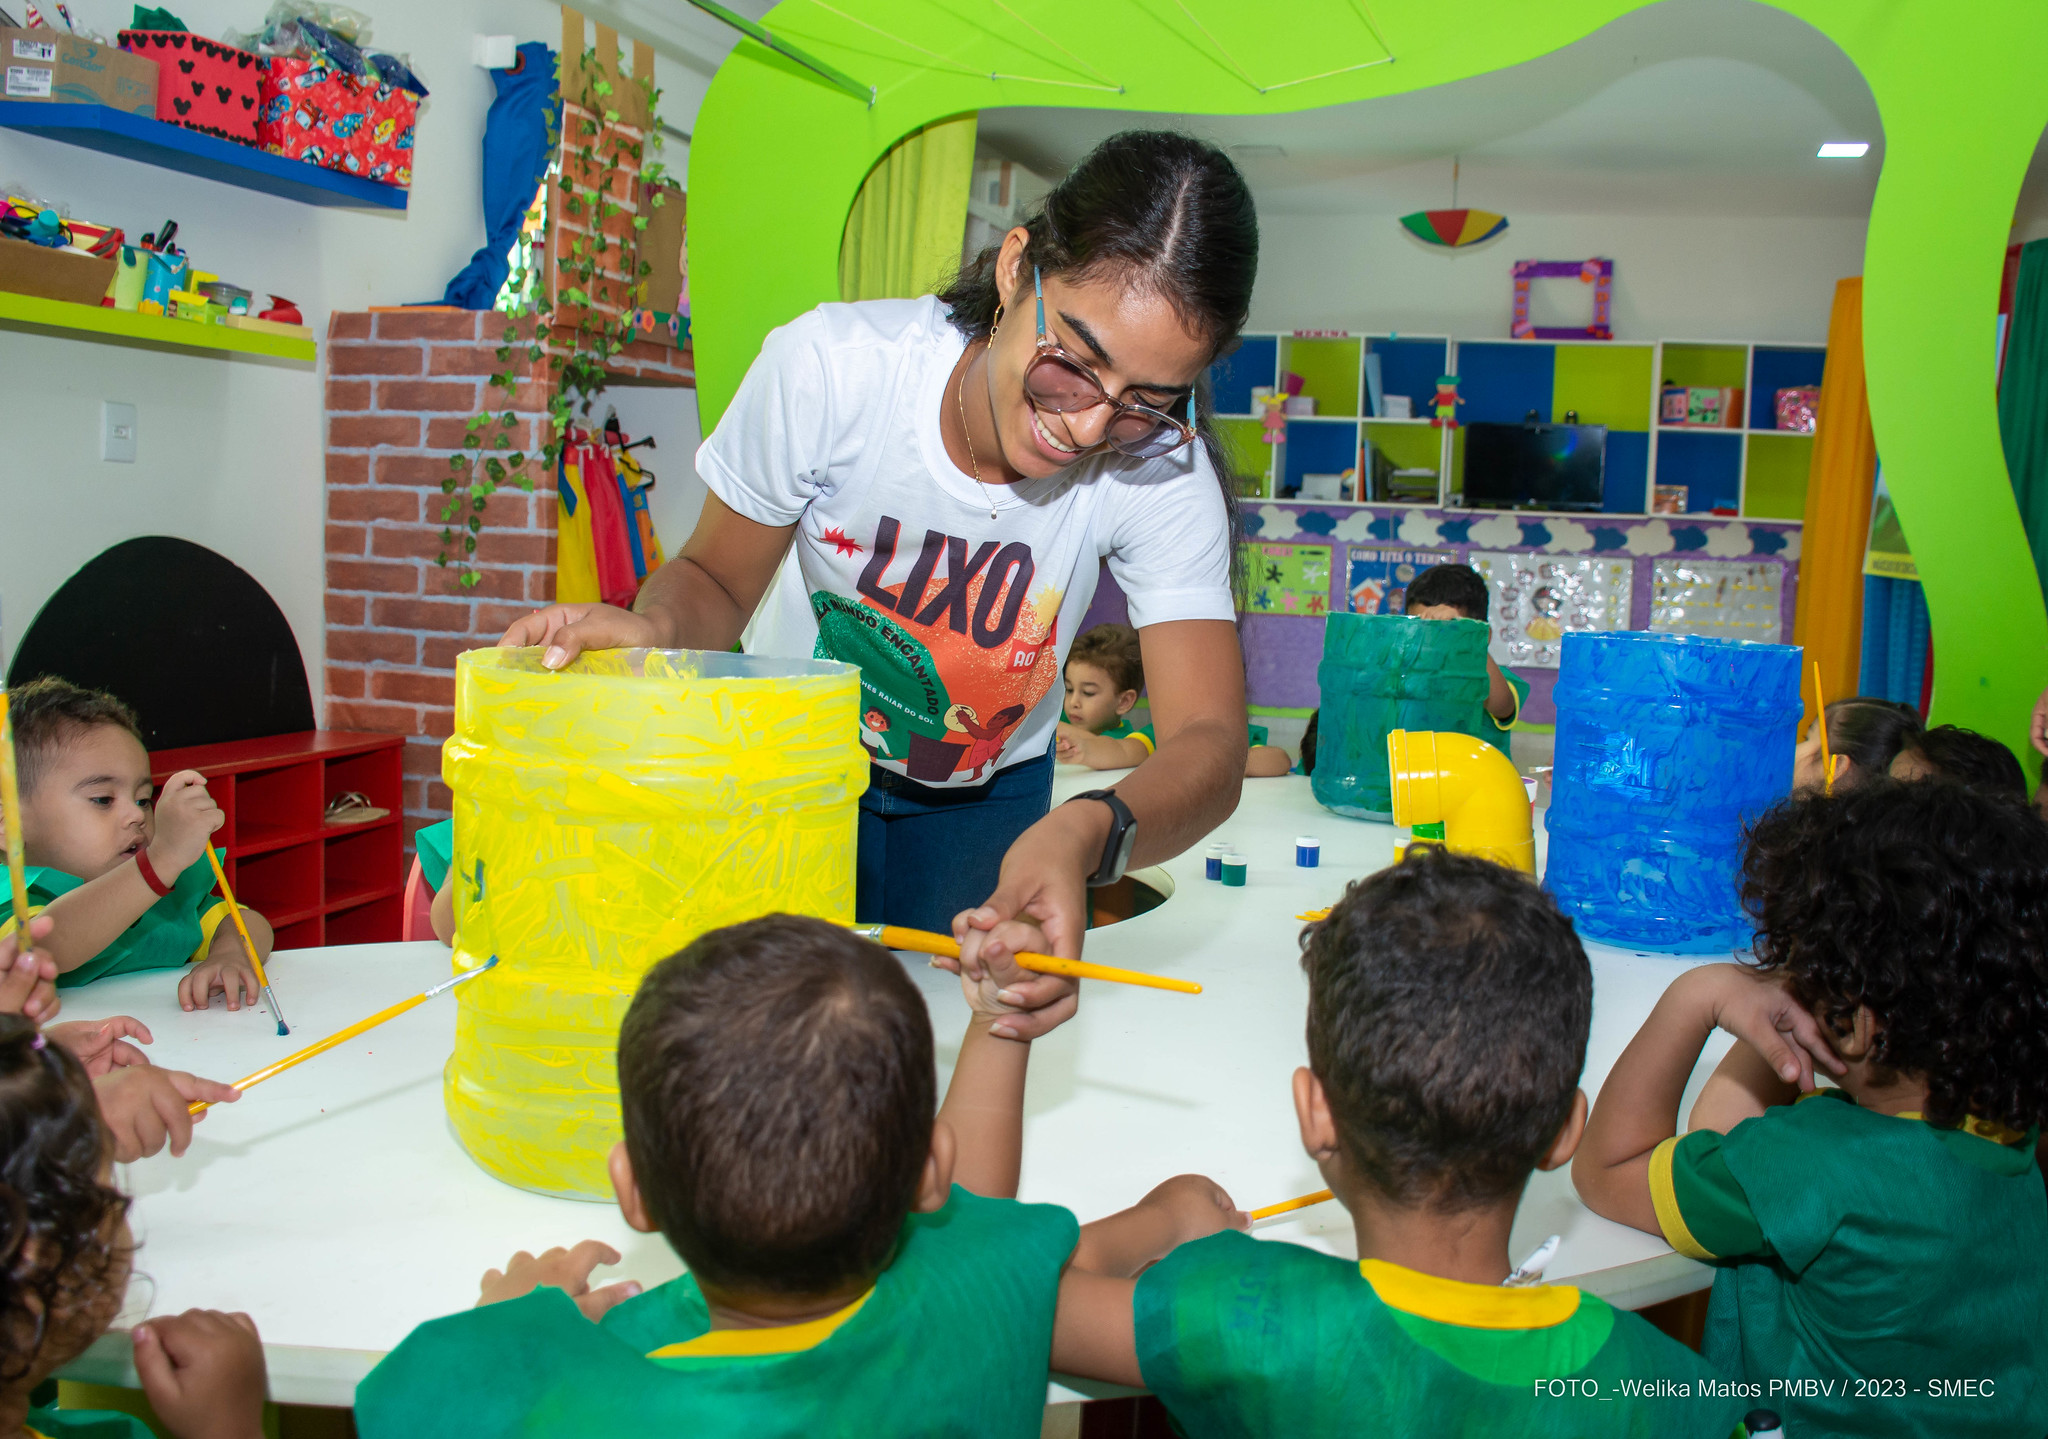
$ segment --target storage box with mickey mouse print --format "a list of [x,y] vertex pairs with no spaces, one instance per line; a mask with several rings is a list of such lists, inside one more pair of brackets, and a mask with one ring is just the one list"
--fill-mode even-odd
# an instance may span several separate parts
[[257,124],[262,82],[270,64],[264,57],[189,32],[125,29],[119,35],[120,48],[156,64],[159,71],[155,111],[160,120],[253,147],[257,145]]

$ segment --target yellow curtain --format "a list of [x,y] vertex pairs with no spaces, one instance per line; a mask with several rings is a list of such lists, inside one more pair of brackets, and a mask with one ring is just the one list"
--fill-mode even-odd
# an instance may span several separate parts
[[932,292],[957,269],[963,240],[974,153],[977,115],[969,114],[929,125],[898,142],[868,175],[847,217],[840,257],[840,289],[844,301],[917,296]]
[[1804,515],[1793,640],[1805,650],[1802,689],[1807,722],[1814,716],[1813,667],[1818,662],[1825,698],[1846,698],[1856,693],[1860,668],[1864,555],[1868,538],[1876,457],[1865,378],[1861,314],[1862,278],[1839,280],[1831,314],[1827,355]]

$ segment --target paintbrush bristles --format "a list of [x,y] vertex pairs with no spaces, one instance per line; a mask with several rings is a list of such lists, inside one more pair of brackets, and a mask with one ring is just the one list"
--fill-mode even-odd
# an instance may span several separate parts
[[0,829],[4,829],[4,836],[14,924],[21,937],[17,944],[27,946],[26,928],[29,916],[29,906],[25,876],[26,863],[23,842],[17,767],[11,727],[11,696],[0,690],[0,813]]

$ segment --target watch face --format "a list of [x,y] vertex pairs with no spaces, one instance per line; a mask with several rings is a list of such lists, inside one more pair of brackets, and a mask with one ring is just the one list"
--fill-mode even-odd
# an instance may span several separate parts
[[1113,879],[1122,877],[1126,871],[1135,842],[1136,825],[1133,823],[1124,830],[1116,855]]

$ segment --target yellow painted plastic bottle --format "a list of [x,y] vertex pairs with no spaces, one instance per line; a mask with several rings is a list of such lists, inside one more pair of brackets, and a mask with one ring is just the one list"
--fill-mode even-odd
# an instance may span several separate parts
[[493,975],[459,990],[457,1036],[444,1078],[445,1105],[461,1142],[487,1171],[519,1187],[567,1197],[610,1198],[605,1156],[620,1135],[615,1039],[645,969],[709,929],[779,911],[845,922],[853,918],[857,808],[869,767],[857,736],[858,670],[843,664],[685,651],[620,650],[585,655],[559,673],[544,670],[537,649],[480,649],[459,656],[454,733],[444,748],[443,772],[453,796],[458,970],[499,956]]

